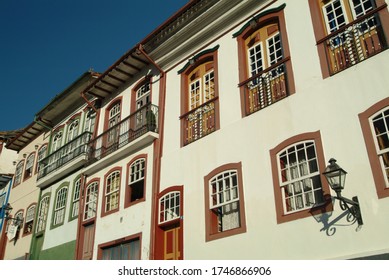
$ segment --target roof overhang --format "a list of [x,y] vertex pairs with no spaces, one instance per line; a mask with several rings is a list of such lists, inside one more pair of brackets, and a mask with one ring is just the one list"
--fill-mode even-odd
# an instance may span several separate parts
[[36,114],[33,122],[23,129],[8,141],[6,145],[7,148],[12,150],[19,151],[35,139],[41,134],[52,129],[57,124],[74,111],[78,107],[85,103],[80,93],[99,76],[97,73],[89,71],[85,73],[81,76],[72,84],[61,93],[57,95],[40,111]]
[[139,50],[139,46],[130,50],[118,60],[92,83],[84,89],[83,94],[84,94],[103,99],[110,97],[116,93],[120,88],[126,84],[144,69],[149,63],[148,58]]

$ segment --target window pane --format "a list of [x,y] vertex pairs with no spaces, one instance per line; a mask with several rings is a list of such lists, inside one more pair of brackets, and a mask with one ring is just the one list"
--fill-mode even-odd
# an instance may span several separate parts
[[284,202],[284,209],[285,213],[289,213],[295,211],[309,208],[318,203],[323,202],[322,195],[322,188],[316,154],[315,145],[313,141],[305,141],[292,146],[279,153],[279,159],[280,165],[279,174]]

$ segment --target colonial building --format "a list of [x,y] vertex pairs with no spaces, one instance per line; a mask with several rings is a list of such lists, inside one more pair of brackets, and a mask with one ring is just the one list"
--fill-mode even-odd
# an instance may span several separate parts
[[[30,259],[68,258],[91,259],[389,259],[389,248],[386,237],[389,233],[387,214],[389,210],[389,81],[386,77],[389,70],[389,11],[385,0],[332,0],[276,1],[192,0],[99,75],[90,75],[87,83],[77,84],[36,115],[36,120],[51,120],[45,137],[38,141],[49,152],[40,159],[35,190],[40,190],[39,199],[35,198],[37,211]],[[71,106],[62,106],[70,96],[79,97]],[[331,177],[332,170],[344,175],[348,178]],[[15,208],[27,211],[28,202]],[[7,254],[4,258],[17,258],[20,254]]]
[[13,166],[13,178],[10,182],[10,191],[6,208],[3,207],[5,218],[0,241],[0,259],[28,259],[35,218],[36,207],[39,195],[39,189],[36,188],[36,179],[39,167],[38,163],[40,155],[38,151],[41,144],[44,143],[44,135],[42,132],[43,127],[41,123],[33,122],[19,132],[6,142],[5,148],[10,151],[14,151],[15,157],[7,157],[7,161],[12,160]]

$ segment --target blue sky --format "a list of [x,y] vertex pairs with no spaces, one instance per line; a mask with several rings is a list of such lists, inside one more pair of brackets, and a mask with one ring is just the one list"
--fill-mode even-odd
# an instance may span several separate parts
[[147,1],[119,0],[104,1],[100,0],[0,0],[0,131],[20,129],[26,126],[32,122],[36,113],[47,104],[56,95],[60,93],[85,72],[91,68],[99,72],[103,72],[117,60],[188,2],[188,0],[151,0]]

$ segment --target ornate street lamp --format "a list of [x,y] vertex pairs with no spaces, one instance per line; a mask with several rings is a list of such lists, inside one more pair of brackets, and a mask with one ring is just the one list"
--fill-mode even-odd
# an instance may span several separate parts
[[16,226],[18,226],[22,224],[23,220],[24,219],[20,219],[18,215],[16,218],[13,218],[9,217],[10,214],[13,209],[10,204],[11,203],[7,203],[4,207],[3,210],[4,208],[5,218],[7,220],[11,220],[15,221],[12,223]]
[[330,185],[331,189],[335,191],[336,195],[335,199],[339,199],[340,208],[344,211],[348,210],[349,212],[354,218],[357,222],[359,226],[363,225],[362,215],[361,214],[359,202],[357,196],[353,196],[351,200],[342,196],[341,193],[344,188],[345,184],[345,180],[347,172],[340,167],[336,162],[335,158],[331,158],[328,165],[323,173],[327,180],[329,185]]

